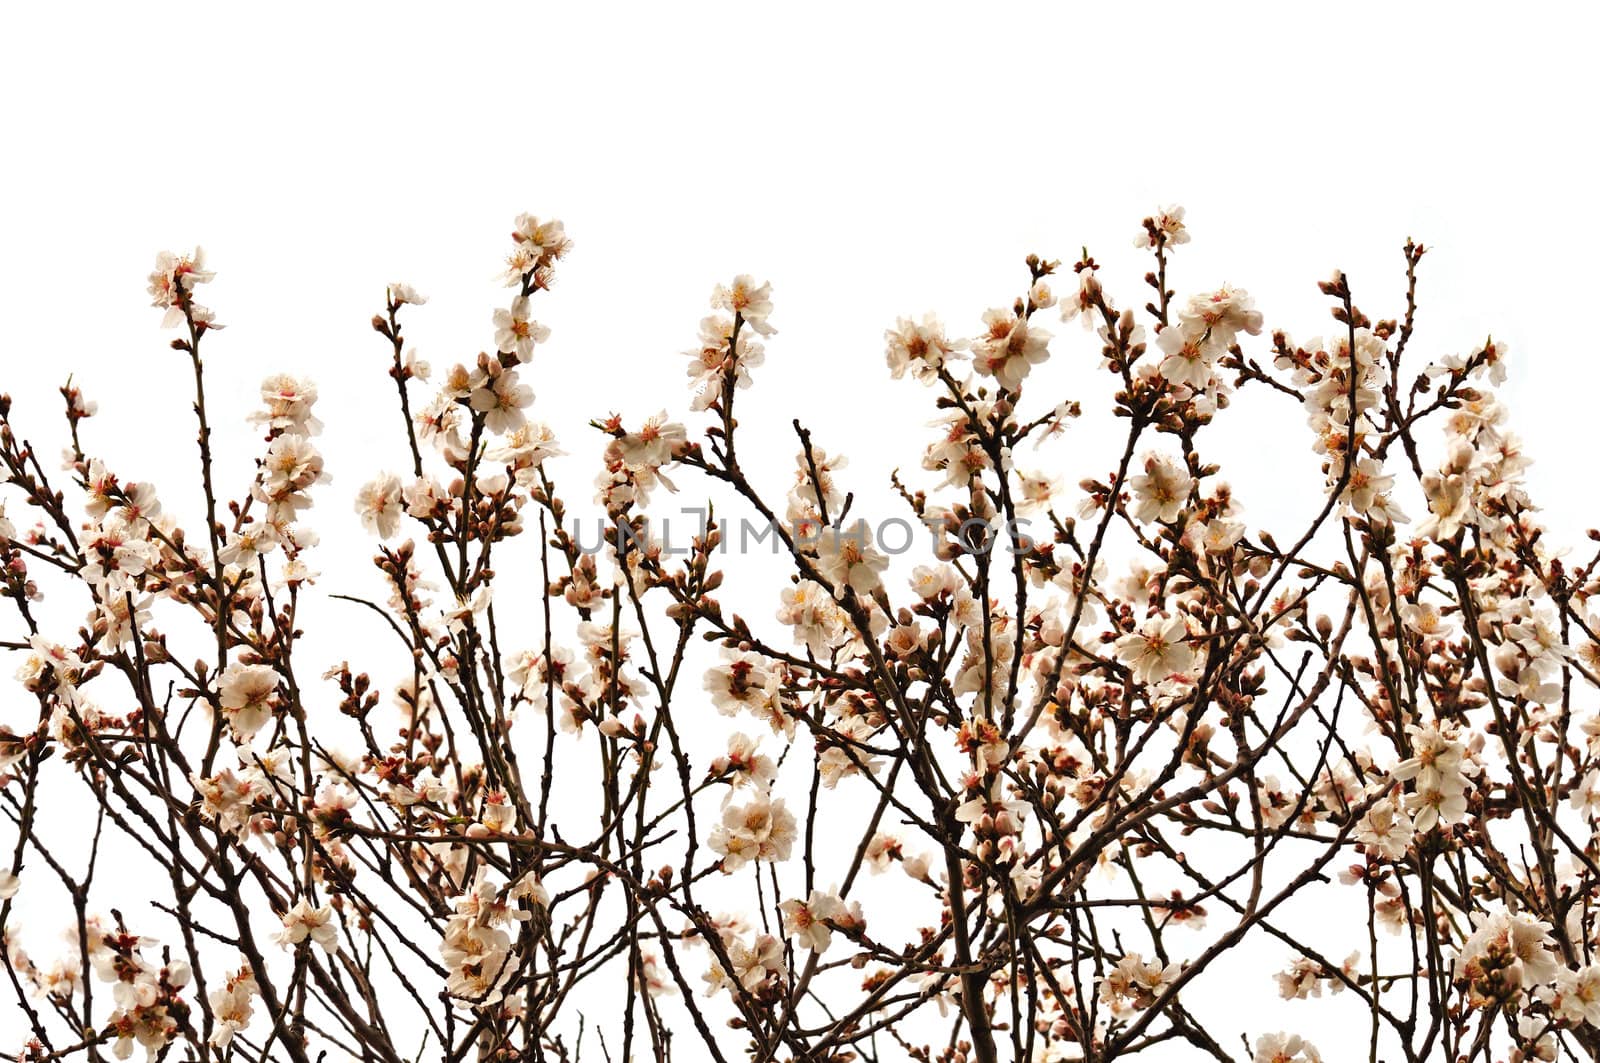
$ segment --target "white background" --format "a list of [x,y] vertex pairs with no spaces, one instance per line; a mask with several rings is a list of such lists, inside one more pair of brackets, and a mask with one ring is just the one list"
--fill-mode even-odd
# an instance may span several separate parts
[[[325,8],[282,4],[266,9],[9,6],[0,18],[0,293],[0,388],[18,400],[17,420],[53,454],[60,431],[55,390],[69,372],[102,407],[85,440],[126,478],[159,481],[169,504],[195,523],[194,456],[184,367],[143,290],[156,251],[204,244],[219,279],[200,296],[229,328],[207,342],[224,491],[237,497],[248,482],[258,434],[239,424],[267,371],[308,373],[320,384],[331,485],[318,491],[325,588],[342,591],[365,581],[350,498],[373,471],[400,458],[385,342],[367,326],[388,282],[403,279],[433,297],[409,326],[420,351],[440,369],[491,344],[490,313],[509,296],[495,281],[515,213],[560,216],[577,245],[536,315],[555,332],[535,361],[536,415],[555,424],[572,456],[553,467],[574,501],[586,501],[599,440],[584,422],[610,412],[688,414],[683,360],[712,285],[742,271],[773,281],[778,334],[741,405],[752,460],[787,482],[791,415],[802,410],[822,446],[852,454],[850,488],[880,493],[890,468],[917,466],[928,406],[913,384],[887,380],[881,334],[896,316],[937,310],[958,335],[1021,291],[1026,252],[1071,260],[1087,245],[1122,304],[1142,305],[1145,262],[1130,246],[1140,218],[1168,201],[1186,205],[1195,242],[1177,252],[1173,282],[1180,296],[1226,281],[1251,290],[1271,326],[1309,337],[1329,324],[1314,282],[1343,267],[1371,317],[1401,312],[1403,240],[1410,235],[1436,248],[1423,267],[1418,357],[1466,351],[1491,331],[1513,351],[1506,399],[1536,461],[1530,484],[1560,542],[1575,542],[1592,519],[1590,433],[1597,373],[1589,315],[1595,282],[1593,9],[1302,6],[1115,9],[989,5],[961,14],[930,6],[809,5],[794,15],[758,7],[594,6],[579,14],[518,6]],[[1279,477],[1315,475],[1308,435],[1294,412],[1231,441],[1251,512],[1273,514]],[[1069,483],[1110,467],[1091,431],[1058,452]],[[1056,356],[1093,366],[1095,347],[1073,327],[1061,327]]]

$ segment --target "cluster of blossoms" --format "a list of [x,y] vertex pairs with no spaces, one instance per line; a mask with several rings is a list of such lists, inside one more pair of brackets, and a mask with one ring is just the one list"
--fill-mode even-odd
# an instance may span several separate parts
[[705,983],[704,995],[713,996],[725,989],[736,989],[742,993],[771,1003],[775,1001],[781,991],[781,980],[786,972],[782,941],[767,932],[744,937],[728,927],[721,932],[722,951],[727,957],[727,966],[719,959],[713,959],[703,977]]
[[[436,375],[409,344],[406,325],[426,299],[396,282],[371,324],[386,343],[401,472],[364,471],[353,519],[375,536],[371,597],[344,564],[320,578],[307,565],[312,501],[326,477],[311,382],[272,375],[251,418],[266,446],[241,497],[219,493],[203,387],[195,393],[204,527],[194,534],[148,482],[120,477],[90,446],[95,404],[63,387],[71,440],[59,489],[0,401],[0,592],[19,629],[3,639],[20,691],[0,720],[0,787],[9,816],[0,876],[0,946],[26,1027],[13,1058],[124,1056],[243,1060],[572,1058],[592,1025],[624,1059],[691,1048],[715,1059],[907,1059],[1067,1061],[1167,1056],[1303,1063],[1323,1058],[1303,1034],[1262,1029],[1246,993],[1322,1009],[1352,1035],[1331,1057],[1540,1061],[1600,1052],[1600,708],[1600,560],[1560,554],[1534,519],[1521,448],[1495,395],[1507,349],[1495,341],[1408,373],[1420,247],[1408,244],[1404,314],[1368,319],[1343,273],[1322,284],[1336,328],[1306,345],[1272,332],[1246,291],[1227,284],[1181,299],[1167,285],[1175,251],[1191,239],[1180,207],[1145,218],[1135,245],[1155,258],[1145,307],[1123,307],[1087,252],[1071,267],[1030,255],[1025,285],[960,338],[932,315],[898,318],[883,338],[888,374],[929,388],[936,411],[918,464],[854,463],[796,418],[793,470],[771,489],[757,480],[735,408],[774,345],[772,286],[744,275],[716,287],[689,358],[687,412],[597,417],[602,547],[587,551],[557,481],[558,438],[536,415],[531,377],[551,336],[532,313],[571,247],[560,221],[518,217],[484,351]],[[1284,539],[1247,522],[1251,469],[1223,470],[1201,448],[1245,389],[1310,420],[1315,516]],[[684,552],[653,534],[652,509],[685,482],[719,489],[718,507],[761,520],[784,575],[768,583],[720,550],[724,527],[709,516]],[[149,287],[198,383],[213,319],[192,293],[211,277],[199,256],[162,255]],[[1098,384],[1125,432],[1106,460],[1053,450]],[[315,634],[326,606],[369,623],[390,649],[363,672]],[[72,931],[59,961],[35,964],[28,950],[52,886]],[[903,565],[881,535],[884,498],[931,535]],[[1286,959],[1251,986],[1219,961],[1266,945]],[[109,855],[112,838],[161,896],[148,908]],[[94,810],[94,830],[60,830],[58,792]],[[1086,350],[1040,326],[1045,309],[1085,325]]]
[[549,898],[542,885],[531,874],[509,886],[495,883],[482,868],[475,879],[454,903],[452,916],[447,920],[440,948],[441,957],[449,973],[447,988],[451,994],[481,1007],[499,1004],[516,966],[512,956],[513,940],[504,927],[531,921],[548,906]]
[[191,255],[184,255],[168,251],[159,253],[154,270],[149,274],[148,290],[154,307],[165,311],[162,328],[174,328],[186,322],[200,329],[222,327],[214,323],[212,311],[194,301],[195,285],[207,283],[214,279],[215,274],[204,269],[204,250],[197,247]]
[[762,364],[765,356],[762,344],[753,335],[770,336],[776,331],[766,320],[771,311],[770,284],[756,285],[749,275],[740,275],[728,286],[718,286],[712,296],[712,308],[717,312],[701,319],[699,346],[684,352],[690,360],[688,372],[692,394],[691,410],[702,411],[722,402],[725,387],[749,388],[752,380],[749,370]]
[[814,955],[826,952],[832,942],[835,930],[847,934],[858,934],[865,929],[865,922],[859,901],[843,902],[835,890],[825,891],[813,889],[807,898],[791,898],[779,904],[785,930],[797,946],[808,948]]
[[[68,1004],[80,993],[91,992],[87,979],[91,970],[94,981],[110,988],[110,1007],[100,1036],[109,1043],[116,1058],[125,1059],[141,1046],[152,1059],[165,1052],[187,1025],[193,1009],[188,999],[192,974],[189,964],[180,960],[167,961],[151,955],[159,941],[130,933],[119,918],[112,926],[97,916],[88,916],[68,934],[69,953],[48,969],[38,968],[24,950],[8,945],[10,966],[40,998],[57,1006]],[[219,1031],[211,1043],[225,1046],[228,1037]]]
[[613,437],[604,454],[605,469],[596,479],[596,501],[603,506],[609,516],[619,517],[632,508],[646,505],[658,484],[674,490],[674,486],[661,469],[674,461],[686,444],[687,434],[683,425],[669,421],[665,410],[645,420],[637,430],[626,430],[619,417],[608,418],[601,427]]
[[251,969],[247,963],[226,976],[224,984],[209,994],[208,1001],[216,1020],[216,1028],[209,1042],[220,1048],[226,1048],[237,1033],[247,1028],[254,1017],[254,1005],[260,994]]
[[761,794],[744,805],[729,805],[725,807],[721,824],[711,832],[708,843],[712,851],[721,856],[721,869],[730,874],[752,861],[775,862],[789,860],[796,834],[796,820],[786,807],[782,798],[773,799]]
[[1240,334],[1257,335],[1261,330],[1263,318],[1246,291],[1225,286],[1211,292],[1191,297],[1175,323],[1161,330],[1157,337],[1157,346],[1164,356],[1154,369],[1175,388],[1186,388],[1190,394],[1201,395],[1211,391],[1211,404],[1215,407],[1219,384],[1216,373],[1219,360],[1235,345]]
[[[1410,826],[1413,831],[1428,831],[1438,824],[1449,826],[1465,819],[1468,806],[1466,796],[1470,783],[1468,776],[1476,771],[1476,766],[1468,760],[1465,744],[1455,737],[1454,729],[1447,724],[1442,728],[1408,725],[1412,756],[1396,764],[1390,772],[1391,778],[1400,781],[1412,781],[1414,787],[1405,799],[1405,809],[1410,815]],[[1397,820],[1384,831],[1388,837],[1405,830],[1403,821]]]
[[1158,960],[1146,961],[1137,951],[1123,956],[1099,981],[1099,999],[1113,1015],[1121,1016],[1152,1006],[1167,987],[1174,983],[1182,969],[1176,964],[1164,964]]

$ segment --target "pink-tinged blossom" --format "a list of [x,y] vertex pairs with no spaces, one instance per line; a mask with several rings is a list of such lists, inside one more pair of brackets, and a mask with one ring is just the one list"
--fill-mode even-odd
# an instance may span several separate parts
[[935,315],[925,314],[920,324],[908,318],[898,318],[895,328],[886,331],[886,360],[893,378],[898,379],[910,372],[913,377],[925,383],[937,378],[939,371],[954,359],[965,356],[966,342],[947,338],[943,326]]
[[332,908],[327,905],[313,907],[308,900],[301,899],[282,917],[282,928],[277,937],[278,942],[287,947],[299,945],[309,939],[330,955],[338,951],[338,927]]
[[1166,457],[1152,454],[1146,457],[1143,464],[1144,473],[1130,477],[1128,482],[1134,493],[1134,503],[1131,511],[1136,520],[1147,523],[1155,521],[1171,522],[1176,520],[1187,504],[1193,483],[1188,471],[1181,465]]
[[221,677],[218,692],[218,700],[224,717],[242,739],[248,740],[270,720],[276,707],[279,682],[278,674],[270,666],[238,664],[228,665]]
[[1115,645],[1117,655],[1129,668],[1138,681],[1149,684],[1157,683],[1175,674],[1188,672],[1194,664],[1195,654],[1188,644],[1189,630],[1182,616],[1148,619],[1138,630],[1119,637]]
[[1017,316],[1008,310],[994,309],[984,314],[986,332],[971,342],[974,369],[981,375],[993,377],[1000,386],[1009,390],[1016,390],[1034,367],[1049,358],[1048,343],[1052,335],[1045,330],[1032,325],[1028,318]]
[[356,501],[356,511],[361,517],[363,527],[384,539],[390,538],[397,533],[401,516],[405,508],[404,492],[399,478],[392,474],[384,474],[364,485],[358,493]]
[[1144,250],[1161,246],[1170,251],[1174,246],[1188,243],[1191,237],[1184,223],[1185,209],[1182,205],[1170,205],[1164,207],[1153,216],[1145,220],[1144,226],[1133,240],[1133,247]]
[[872,543],[870,527],[864,521],[859,521],[847,529],[829,527],[822,531],[816,542],[818,571],[841,593],[848,588],[860,594],[869,594],[881,585],[881,575],[887,568],[888,560]]
[[519,295],[508,308],[494,311],[493,322],[497,349],[508,354],[514,354],[519,362],[526,363],[530,361],[536,345],[548,339],[549,330],[530,317],[529,299]]
[[1321,1057],[1317,1049],[1298,1034],[1273,1033],[1263,1035],[1256,1040],[1253,1063],[1320,1063]]
[[740,274],[728,286],[718,285],[712,295],[711,304],[713,308],[740,315],[747,326],[763,336],[773,335],[776,331],[767,320],[773,309],[770,282],[757,286],[750,275]]

